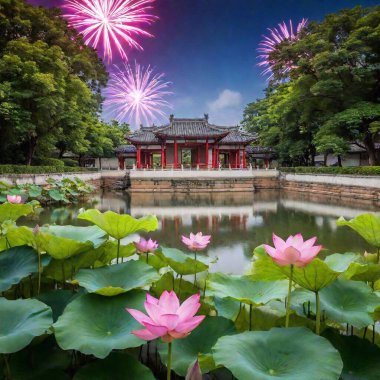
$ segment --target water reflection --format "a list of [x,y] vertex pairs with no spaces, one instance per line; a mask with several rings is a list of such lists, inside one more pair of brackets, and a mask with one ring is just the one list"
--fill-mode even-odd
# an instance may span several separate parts
[[159,230],[149,235],[166,246],[183,248],[180,239],[180,235],[201,231],[213,236],[207,255],[218,258],[217,263],[212,267],[212,271],[222,271],[235,274],[242,273],[249,265],[253,248],[265,242],[270,243],[272,231],[282,236],[300,232],[307,237],[317,235],[321,244],[328,249],[325,254],[333,252],[362,251],[369,248],[362,239],[346,228],[337,228],[335,221],[340,216],[352,218],[361,213],[379,211],[378,205],[370,202],[356,202],[325,197],[307,196],[297,193],[281,193],[274,191],[265,191],[257,193],[230,193],[176,194],[142,193],[134,194],[105,192],[91,199],[91,204],[43,210],[37,220],[27,220],[28,224],[39,223],[84,224],[76,219],[80,207],[95,207],[103,211],[112,210],[121,213],[129,213],[135,217],[139,217],[149,214],[156,214],[159,220]]

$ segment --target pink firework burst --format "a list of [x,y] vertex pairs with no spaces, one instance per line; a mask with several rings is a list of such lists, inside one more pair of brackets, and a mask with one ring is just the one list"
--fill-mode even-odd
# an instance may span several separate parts
[[[286,40],[291,41],[295,41],[299,39],[299,34],[302,30],[307,25],[308,19],[302,19],[298,24],[294,31],[292,20],[289,21],[289,27],[285,22],[278,24],[278,28],[268,28],[269,32],[270,32],[268,36],[263,36],[263,40],[259,44],[259,48],[257,49],[261,54],[257,57],[261,60],[257,65],[264,67],[263,75],[270,74],[270,79],[273,75],[273,69],[277,62],[269,56],[277,49],[279,44]],[[281,74],[286,74],[290,69],[294,67],[293,62],[287,62],[285,66],[281,70]]]
[[113,51],[115,48],[123,59],[127,59],[126,47],[134,48],[142,50],[142,47],[136,39],[136,37],[143,36],[154,37],[140,26],[143,24],[150,25],[158,18],[151,14],[152,4],[155,0],[66,0],[64,6],[65,11],[64,15],[68,21],[69,25],[77,29],[84,37],[86,44],[96,49],[102,46],[104,58],[111,62],[113,55]]
[[145,68],[136,63],[133,66],[125,62],[123,70],[115,65],[115,72],[111,74],[109,86],[106,92],[107,98],[105,102],[110,111],[118,121],[135,122],[136,126],[143,123],[148,124],[165,117],[164,109],[170,108],[170,104],[164,98],[173,93],[167,90],[171,83],[164,81],[164,74],[156,74],[153,69],[149,66]]

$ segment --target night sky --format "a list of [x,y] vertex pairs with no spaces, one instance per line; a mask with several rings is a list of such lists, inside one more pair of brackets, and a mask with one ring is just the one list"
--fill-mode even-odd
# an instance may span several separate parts
[[[266,33],[266,28],[275,26],[280,22],[291,19],[296,23],[304,17],[316,21],[320,20],[327,14],[357,5],[368,6],[379,4],[379,0],[270,0],[156,0],[154,13],[159,16],[159,20],[148,29],[156,38],[144,38],[139,40],[144,48],[143,52],[130,51],[129,59],[145,65],[153,65],[157,71],[166,73],[166,79],[173,83],[171,90],[175,93],[168,99],[173,105],[172,113],[179,117],[197,117],[209,112],[211,122],[227,125],[237,125],[242,119],[242,110],[246,104],[262,96],[266,83],[266,78],[261,75],[261,69],[257,67],[256,49],[261,39],[261,35]],[[52,6],[59,6],[63,0],[29,0],[33,5]],[[116,58],[113,63],[119,63]]]

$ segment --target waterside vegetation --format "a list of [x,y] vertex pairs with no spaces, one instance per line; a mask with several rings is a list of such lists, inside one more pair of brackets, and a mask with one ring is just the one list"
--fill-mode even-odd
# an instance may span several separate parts
[[96,376],[136,379],[169,379],[173,376],[199,376],[208,373],[215,379],[232,378],[240,379],[333,380],[350,378],[376,380],[380,373],[377,323],[380,309],[380,240],[380,216],[373,214],[363,214],[348,222],[342,218],[336,222],[342,228],[350,228],[364,238],[373,248],[373,252],[351,252],[330,254],[323,260],[315,237],[306,241],[299,233],[284,240],[274,235],[274,246],[264,245],[256,248],[252,256],[252,265],[245,275],[230,275],[211,271],[213,263],[205,253],[213,238],[198,233],[182,238],[184,251],[167,247],[161,242],[138,238],[138,234],[147,235],[159,227],[157,217],[149,216],[138,219],[108,211],[86,210],[77,217],[89,223],[84,227],[47,225],[30,228],[17,225],[18,218],[33,213],[32,205],[7,203],[0,205],[0,271],[0,305],[0,348],[3,379],[92,379]]

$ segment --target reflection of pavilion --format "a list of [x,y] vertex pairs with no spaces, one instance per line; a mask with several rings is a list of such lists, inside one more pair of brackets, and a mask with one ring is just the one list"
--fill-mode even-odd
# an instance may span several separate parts
[[[196,167],[200,168],[215,169],[220,167],[247,168],[246,148],[255,138],[255,136],[243,131],[238,127],[225,127],[213,125],[208,122],[208,115],[199,119],[179,119],[171,115],[169,124],[159,127],[143,127],[126,137],[136,148],[135,156],[137,169],[148,168],[153,168],[156,161],[156,166],[164,168]],[[124,158],[135,158],[130,155],[134,152],[128,151],[118,153],[121,170],[124,166]]]

